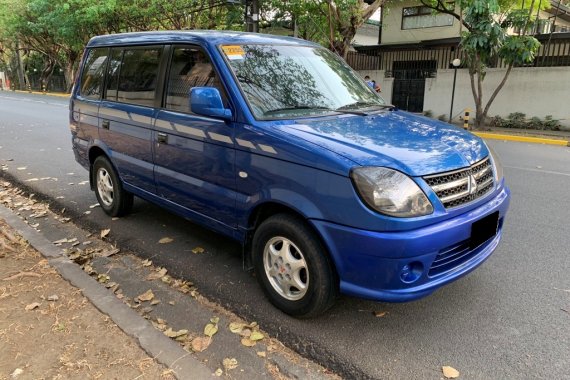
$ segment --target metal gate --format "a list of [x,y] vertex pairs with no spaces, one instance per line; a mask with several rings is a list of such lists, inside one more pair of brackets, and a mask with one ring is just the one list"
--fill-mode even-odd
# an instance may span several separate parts
[[392,103],[401,109],[413,112],[423,112],[425,85],[425,78],[434,77],[437,70],[437,60],[429,61],[397,61],[393,62],[393,67],[392,74],[394,78],[392,97]]

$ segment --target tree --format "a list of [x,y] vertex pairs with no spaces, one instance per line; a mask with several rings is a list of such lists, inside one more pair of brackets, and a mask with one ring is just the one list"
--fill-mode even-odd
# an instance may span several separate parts
[[[464,56],[464,61],[469,70],[470,79],[472,92],[476,109],[474,127],[477,129],[483,126],[492,103],[505,84],[514,66],[518,66],[531,63],[534,59],[540,45],[537,39],[527,34],[532,28],[531,15],[538,9],[535,0],[520,1],[516,0],[460,0],[456,2],[459,7],[459,12],[455,6],[450,7],[448,2],[441,0],[421,0],[422,4],[439,12],[450,14],[460,21],[466,30],[461,34],[461,45]],[[483,84],[488,66],[492,67],[499,58],[505,63],[507,68],[501,81],[491,94],[488,101],[484,105],[483,90]]]
[[368,4],[363,0],[295,0],[281,1],[266,1],[263,5],[266,11],[280,17],[288,18],[300,28],[300,36],[320,43],[345,58],[358,28],[364,24],[387,0],[375,0]]
[[64,69],[64,73],[68,89],[70,89],[81,54],[86,43],[92,36],[103,33],[111,29],[112,14],[115,2],[110,0],[93,3],[87,0],[1,0],[0,6],[11,10],[0,16],[0,28],[3,38],[14,40],[17,49],[25,52],[34,51],[44,55],[44,67],[42,71],[42,82],[46,82],[57,64]]

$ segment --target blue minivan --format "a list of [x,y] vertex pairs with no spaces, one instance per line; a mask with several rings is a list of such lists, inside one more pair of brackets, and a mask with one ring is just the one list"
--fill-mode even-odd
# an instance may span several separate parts
[[103,210],[112,217],[128,213],[136,196],[155,203],[186,218],[239,241],[243,245],[246,267],[253,270],[270,302],[287,314],[309,318],[323,312],[333,304],[339,293],[380,301],[403,302],[427,296],[438,288],[469,273],[485,261],[498,246],[510,197],[498,158],[481,139],[468,132],[445,123],[401,111],[388,104],[339,57],[319,45],[299,39],[237,32],[199,31],[176,31],[119,34],[93,37],[87,45],[70,103],[70,126],[76,161],[89,170],[91,186]]

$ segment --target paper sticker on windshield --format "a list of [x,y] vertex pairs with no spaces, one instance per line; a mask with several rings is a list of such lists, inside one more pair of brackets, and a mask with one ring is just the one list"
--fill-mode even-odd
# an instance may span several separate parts
[[229,45],[227,46],[222,46],[222,49],[225,54],[230,60],[243,59],[244,59],[245,53],[242,47],[241,46],[233,45]]

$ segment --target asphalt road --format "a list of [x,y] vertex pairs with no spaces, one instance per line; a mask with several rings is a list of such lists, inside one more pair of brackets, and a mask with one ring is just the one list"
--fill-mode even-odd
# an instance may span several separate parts
[[[89,208],[97,202],[89,188],[87,172],[73,160],[67,117],[67,99],[38,95],[0,92],[0,175],[14,178],[40,196],[44,196],[52,202],[52,209],[75,216],[75,222],[93,230],[111,227],[111,236],[121,246],[166,267],[170,273],[193,281],[204,295],[250,320],[258,321],[263,328],[293,348],[349,378],[408,379],[440,379],[442,365],[449,365],[459,370],[464,379],[549,379],[570,378],[570,230],[568,219],[570,215],[570,148],[497,141],[489,141],[502,158],[508,183],[512,191],[511,209],[506,221],[503,241],[492,257],[480,268],[468,276],[419,301],[402,304],[375,303],[343,296],[332,309],[322,317],[311,320],[295,320],[274,309],[265,299],[254,278],[242,270],[240,247],[235,243],[141,200],[136,200],[133,215],[113,221],[98,208]],[[167,245],[156,243],[166,235],[175,241]],[[190,252],[196,246],[203,247],[207,253],[199,255]],[[383,318],[374,317],[372,311],[388,311]]]

